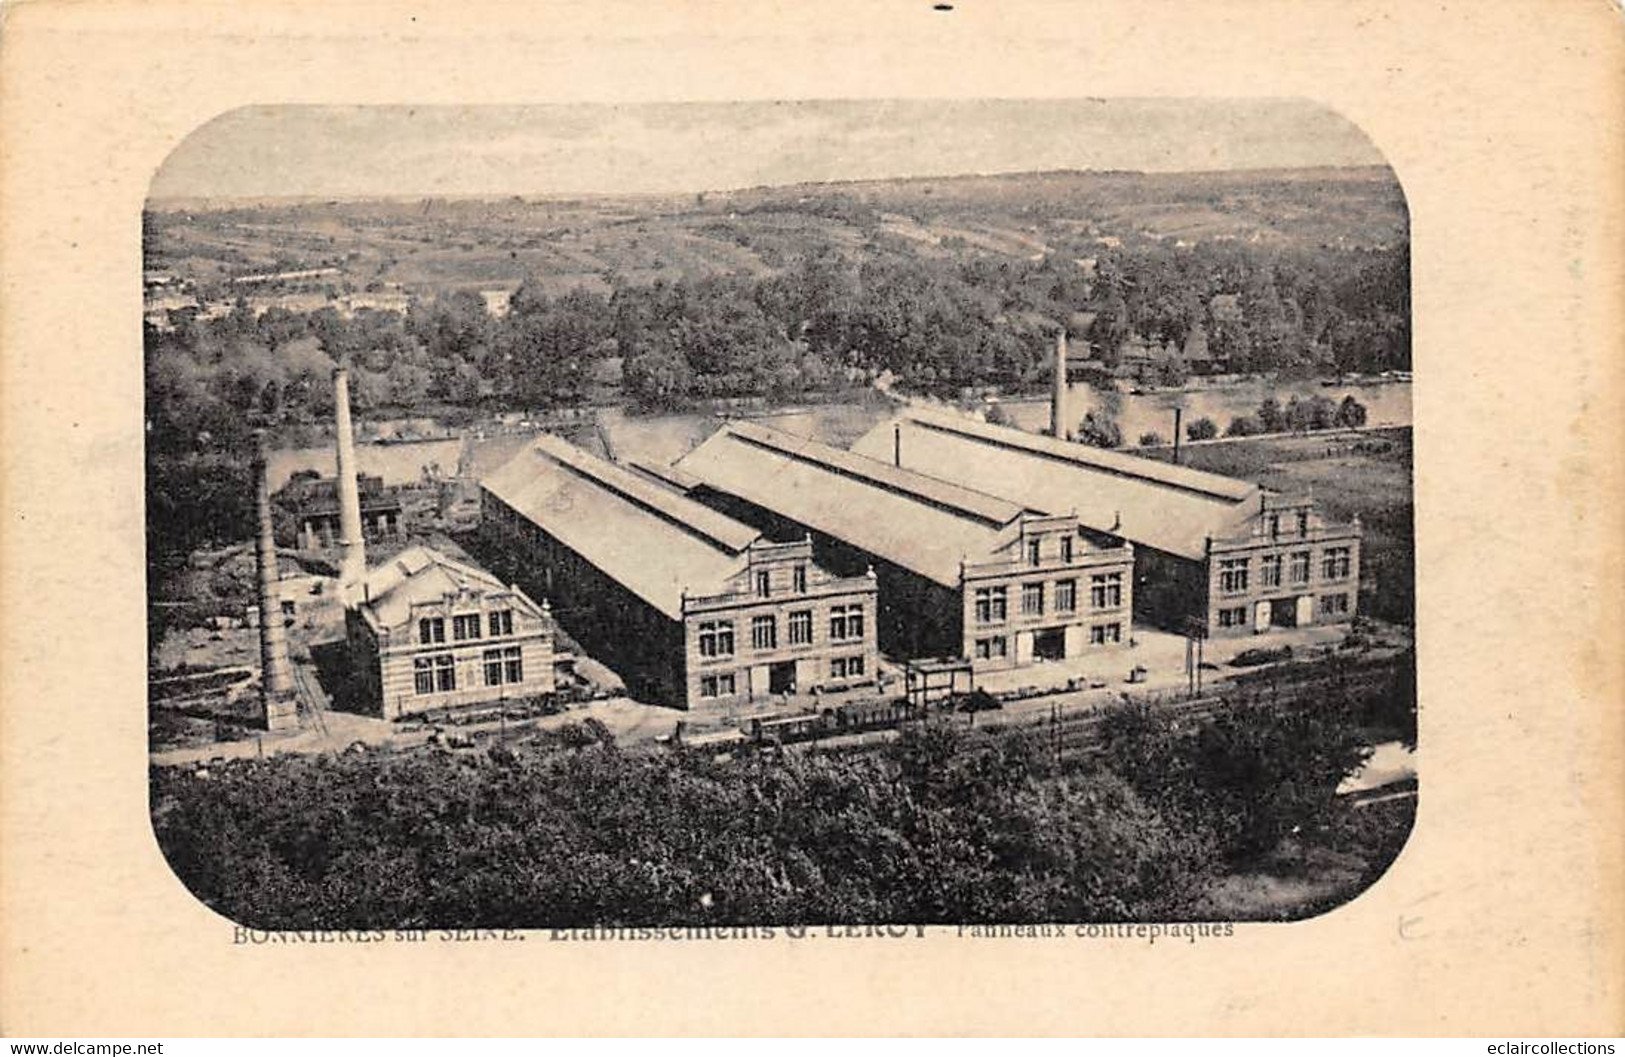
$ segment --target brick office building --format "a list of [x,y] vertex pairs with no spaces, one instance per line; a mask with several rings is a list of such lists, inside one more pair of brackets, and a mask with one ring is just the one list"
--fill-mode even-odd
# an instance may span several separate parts
[[1324,518],[1307,498],[1276,495],[1246,481],[989,424],[948,412],[911,408],[874,428],[853,446],[854,453],[892,460],[901,469],[950,469],[955,480],[1042,512],[1075,511],[1083,526],[1133,543],[1135,618],[1176,630],[1218,636],[1352,620],[1357,607],[1361,529],[1358,521],[1341,525]]
[[589,653],[613,667],[635,693],[684,707],[870,686],[876,681],[876,581],[869,575],[834,576],[818,565],[806,538],[776,542],[669,487],[581,451],[554,437],[543,436],[482,482],[482,529],[487,547],[511,565],[515,578],[546,594],[559,620]]
[[419,545],[366,572],[359,601],[346,610],[346,637],[353,677],[370,711],[391,719],[432,709],[470,705],[548,693],[554,691],[553,632],[550,618],[530,597],[484,570]]
[[821,562],[837,570],[873,568],[880,584],[881,647],[898,657],[963,657],[980,669],[1006,668],[1125,645],[1129,642],[1133,547],[1083,530],[1074,516],[1037,514],[1018,504],[751,423],[730,422],[678,462],[669,479],[689,486],[692,494],[757,525],[778,539],[811,535]]

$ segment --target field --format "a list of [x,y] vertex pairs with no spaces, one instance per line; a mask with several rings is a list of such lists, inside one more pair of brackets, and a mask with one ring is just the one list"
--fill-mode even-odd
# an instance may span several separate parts
[[252,271],[340,267],[344,282],[360,290],[373,283],[397,283],[414,292],[511,288],[532,277],[554,294],[577,286],[606,292],[612,278],[637,283],[720,274],[761,276],[781,269],[798,256],[824,248],[857,258],[888,254],[958,259],[987,255],[1032,259],[1050,252],[1085,262],[1111,242],[1229,241],[1277,246],[1383,246],[1404,243],[1409,222],[1399,186],[1387,168],[1174,174],[1064,172],[799,185],[680,196],[230,202],[159,201],[148,204],[145,266],[209,285]]
[[[1313,434],[1241,439],[1190,445],[1182,449],[1182,462],[1196,468],[1246,479],[1287,494],[1311,494],[1324,514],[1339,521],[1359,517],[1364,531],[1361,610],[1374,617],[1409,623],[1414,619],[1414,508],[1411,429],[1370,429],[1357,433]],[[1169,448],[1141,453],[1168,461],[1172,457]]]

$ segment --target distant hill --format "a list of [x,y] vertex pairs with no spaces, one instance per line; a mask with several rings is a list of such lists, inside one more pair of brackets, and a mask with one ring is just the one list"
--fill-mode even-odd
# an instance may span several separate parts
[[605,290],[612,275],[636,282],[724,273],[770,274],[804,254],[827,249],[854,257],[896,253],[945,258],[1058,256],[1082,261],[1116,244],[1234,242],[1270,247],[1387,247],[1408,241],[1408,218],[1402,190],[1387,167],[1179,173],[1062,171],[801,184],[681,195],[547,196],[169,201],[148,204],[146,266],[208,283],[252,271],[335,266],[357,289],[378,282],[399,283],[416,292],[514,287],[532,275],[556,291],[578,285]]

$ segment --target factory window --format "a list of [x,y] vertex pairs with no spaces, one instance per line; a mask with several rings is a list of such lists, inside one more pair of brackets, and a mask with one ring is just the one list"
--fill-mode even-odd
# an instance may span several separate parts
[[769,570],[763,569],[755,572],[755,586],[757,596],[765,598],[769,596],[771,592],[771,579]]
[[1268,532],[1271,538],[1278,538],[1280,530],[1280,518],[1279,514],[1271,514],[1268,519]]
[[467,641],[481,639],[481,616],[477,614],[453,616],[453,635],[454,641]]
[[1056,581],[1054,592],[1054,606],[1056,611],[1069,613],[1076,611],[1077,595],[1077,581],[1073,579]]
[[1322,555],[1322,577],[1327,580],[1337,580],[1346,578],[1350,575],[1351,567],[1351,549],[1347,547],[1328,548]]
[[703,622],[699,627],[699,652],[702,657],[732,656],[734,652],[734,629],[731,621]]
[[490,612],[488,622],[490,636],[513,635],[513,615],[511,610],[499,610]]
[[830,641],[845,641],[862,638],[864,633],[863,620],[863,608],[861,604],[843,606],[835,606],[831,608],[830,625]]
[[1291,582],[1295,584],[1303,584],[1309,582],[1311,557],[1309,551],[1301,551],[1292,553],[1290,569]]
[[1007,617],[1006,602],[1006,588],[1002,587],[978,588],[975,592],[975,617],[977,624],[1002,623]]
[[805,565],[796,565],[793,570],[793,589],[798,593],[804,593],[808,590],[807,570]]
[[1042,582],[1022,584],[1021,608],[1022,614],[1042,614],[1044,610],[1044,586]]
[[757,650],[771,650],[777,647],[776,619],[773,615],[752,617],[751,628],[752,647]]
[[832,658],[830,664],[830,676],[835,679],[858,677],[863,676],[865,669],[865,662],[863,656]]
[[1061,558],[1063,562],[1069,563],[1074,560],[1074,538],[1070,535],[1065,535],[1060,538]]
[[715,698],[721,696],[732,696],[736,690],[735,675],[731,673],[721,673],[702,676],[700,682],[700,693],[703,698]]
[[1224,593],[1231,594],[1247,591],[1249,584],[1249,560],[1245,558],[1237,559],[1220,559],[1219,570],[1220,590]]
[[1260,581],[1262,587],[1276,587],[1281,586],[1283,559],[1280,554],[1266,555],[1261,558]]
[[1091,577],[1091,606],[1095,609],[1117,608],[1122,605],[1122,573],[1110,573],[1108,574],[1096,574]]
[[1349,611],[1349,595],[1341,593],[1321,596],[1319,600],[1319,611],[1321,616],[1337,616],[1346,615]]
[[422,618],[419,622],[419,642],[426,644],[436,644],[445,642],[445,625],[444,618]]
[[452,656],[448,654],[441,654],[417,658],[414,663],[415,691],[419,694],[426,694],[456,690],[455,668]]
[[1247,622],[1247,607],[1221,608],[1218,613],[1219,626],[1225,628],[1245,626]]
[[996,636],[975,640],[975,658],[984,660],[1002,658],[1006,656],[1006,639],[1002,636]]
[[503,680],[502,649],[488,649],[483,652],[483,663],[484,685],[488,687],[501,685]]
[[812,643],[813,637],[813,617],[811,611],[793,611],[788,616],[788,639],[790,645],[807,645]]
[[1040,537],[1035,537],[1028,540],[1027,545],[1027,551],[1028,563],[1032,566],[1038,566],[1041,561],[1042,550]]
[[1299,510],[1296,515],[1297,531],[1299,536],[1306,536],[1308,533],[1308,514],[1307,510]]
[[1095,625],[1090,628],[1091,643],[1095,645],[1101,645],[1121,642],[1121,623],[1116,623],[1101,625]]
[[517,645],[503,649],[504,678],[507,682],[515,684],[523,682],[522,648]]

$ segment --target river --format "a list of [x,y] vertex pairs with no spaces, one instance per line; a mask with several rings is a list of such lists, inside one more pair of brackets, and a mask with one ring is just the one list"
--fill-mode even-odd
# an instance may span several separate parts
[[[1088,412],[1112,403],[1127,447],[1133,448],[1142,434],[1154,432],[1167,441],[1173,436],[1173,408],[1183,407],[1185,425],[1203,417],[1211,418],[1222,432],[1236,415],[1255,414],[1261,401],[1272,396],[1283,405],[1292,397],[1323,396],[1338,402],[1351,394],[1367,408],[1368,426],[1408,426],[1411,422],[1411,385],[1402,382],[1323,385],[1313,381],[1287,383],[1259,380],[1223,386],[1136,394],[1104,394],[1082,383],[1070,386],[1070,416],[1076,424]],[[446,477],[457,473],[461,461],[476,478],[492,471],[518,451],[527,440],[527,434],[503,433],[486,436],[388,444],[358,443],[357,458],[360,472],[381,476],[387,485],[413,483],[433,468]],[[599,411],[598,420],[620,459],[635,458],[671,463],[708,437],[722,418],[705,412],[649,416],[629,414],[617,407]],[[766,425],[845,447],[890,414],[887,404],[873,402],[800,407],[753,416]],[[336,472],[332,444],[275,450],[269,464],[271,488],[280,488],[298,469],[312,469],[325,476]],[[1045,398],[1003,400],[1014,424],[1035,433],[1049,428],[1049,404]],[[585,427],[569,439],[598,451],[597,436]]]

